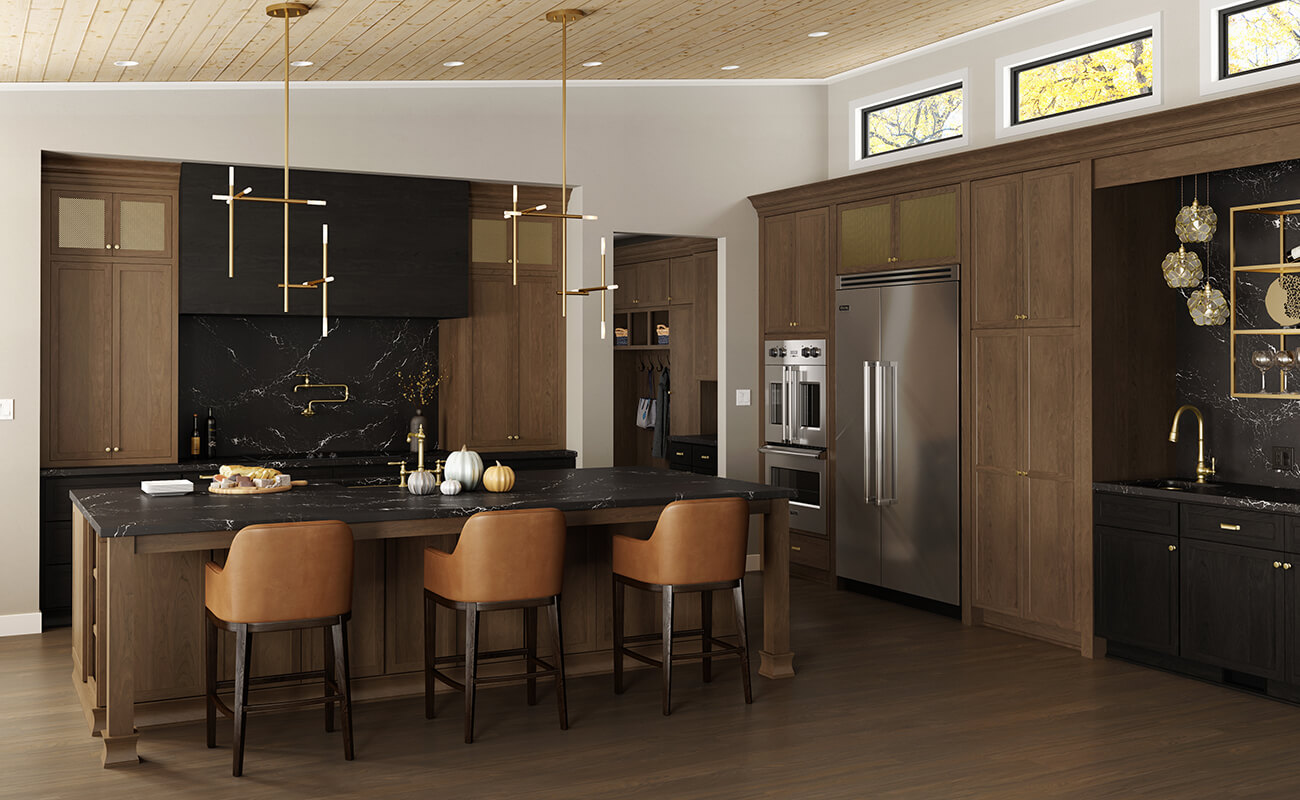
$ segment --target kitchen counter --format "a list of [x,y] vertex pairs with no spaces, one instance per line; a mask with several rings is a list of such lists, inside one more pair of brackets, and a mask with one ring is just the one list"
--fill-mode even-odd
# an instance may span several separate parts
[[1172,501],[1183,503],[1300,515],[1300,490],[1242,484],[1212,482],[1203,484],[1187,481],[1153,479],[1094,483],[1094,491],[1099,492]]

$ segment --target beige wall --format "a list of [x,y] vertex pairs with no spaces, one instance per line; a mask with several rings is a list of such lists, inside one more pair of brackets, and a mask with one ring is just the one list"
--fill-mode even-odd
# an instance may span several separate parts
[[[570,242],[581,242],[585,286],[599,272],[599,237],[618,230],[720,237],[725,240],[721,324],[720,395],[726,402],[738,387],[757,391],[757,219],[745,196],[825,178],[825,87],[817,85],[592,85],[570,85],[570,183],[581,185],[580,202],[600,219],[571,232]],[[6,243],[0,299],[0,397],[16,398],[16,419],[0,426],[0,619],[38,609],[39,321],[39,176],[41,150],[182,160],[275,164],[281,159],[280,90],[271,87],[105,88],[94,91],[14,87],[0,91],[0,176],[0,238]],[[443,85],[431,87],[296,87],[292,95],[294,166],[552,184],[559,180],[558,86]],[[578,301],[569,323],[569,442],[587,466],[607,465],[612,457],[612,340],[598,340],[598,301]],[[728,403],[722,426],[724,468],[733,477],[757,479],[757,406],[737,410]]]

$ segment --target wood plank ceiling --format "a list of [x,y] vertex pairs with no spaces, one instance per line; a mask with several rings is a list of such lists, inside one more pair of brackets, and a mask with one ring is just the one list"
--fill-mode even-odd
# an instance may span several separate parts
[[[582,6],[591,16],[569,27],[570,79],[824,78],[1051,4],[1056,0],[763,0],[589,0]],[[282,22],[265,16],[265,0],[0,0],[0,82],[255,81],[279,79],[283,68]],[[566,5],[562,0],[308,0],[312,13],[291,22],[292,59],[315,62],[292,70],[293,80],[529,80],[558,78],[559,27],[542,19],[546,11]],[[127,59],[140,64],[126,69],[113,64]],[[460,67],[442,66],[451,59],[466,62]],[[579,64],[596,60],[603,66],[584,68]],[[813,31],[829,32],[824,38],[808,38]]]

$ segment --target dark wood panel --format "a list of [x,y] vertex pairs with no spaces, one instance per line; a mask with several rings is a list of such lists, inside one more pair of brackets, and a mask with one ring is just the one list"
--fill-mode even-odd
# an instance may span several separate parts
[[[330,289],[330,313],[337,316],[408,317],[459,317],[468,314],[469,226],[469,184],[463,181],[308,170],[290,170],[290,195],[295,198],[327,200],[325,207],[298,205],[290,208],[290,281],[297,282],[320,277],[322,224],[330,226],[329,268],[336,280]],[[211,196],[227,193],[228,177],[226,165],[184,163],[181,170],[180,217],[180,312],[202,314],[283,314],[283,294],[276,286],[283,281],[283,206],[274,203],[242,202],[235,205],[235,279],[228,278],[228,207]],[[283,170],[237,166],[236,191],[252,186],[254,197],[282,197]],[[291,291],[290,314],[319,316],[321,303],[318,291]]]
[[765,219],[762,224],[762,242],[760,288],[763,318],[762,327],[766,334],[788,338],[792,333],[791,324],[794,320],[794,301],[790,288],[796,276],[795,254],[796,238],[795,214],[789,214]]
[[796,324],[794,333],[799,337],[828,333],[831,272],[829,258],[829,209],[821,208],[797,213],[795,221],[795,265],[789,290],[793,293],[793,320]]
[[694,291],[695,329],[695,377],[702,381],[716,381],[718,357],[718,302],[717,257],[716,250],[695,255],[693,272],[696,283]]
[[114,459],[165,462],[175,461],[177,454],[176,412],[177,398],[176,364],[177,360],[175,270],[171,263],[114,264],[114,393]]
[[1022,419],[1024,427],[1024,457],[1021,462],[1032,476],[1068,479],[1074,476],[1076,431],[1076,377],[1079,357],[1077,332],[1072,329],[1031,329],[1024,332],[1024,409]]
[[1024,401],[1020,387],[1020,367],[1022,340],[1018,331],[1013,330],[979,331],[972,336],[971,393],[974,410],[974,425],[972,463],[977,467],[995,468],[1008,472],[1019,470],[1021,454],[1018,445],[1021,410]]
[[699,395],[699,383],[695,378],[695,313],[692,305],[673,306],[670,312],[670,378],[671,382],[670,405],[670,434],[700,434]]
[[1285,549],[1288,554],[1296,555],[1300,555],[1300,517],[1287,517],[1285,525]]
[[668,297],[670,304],[689,304],[695,302],[695,289],[697,281],[694,274],[697,266],[697,256],[690,256],[680,256],[670,259]]
[[49,265],[47,305],[45,317],[43,394],[45,413],[42,419],[46,442],[43,462],[47,465],[108,460],[111,456],[113,408],[113,271],[110,263],[56,262]]
[[1273,514],[1184,503],[1181,507],[1181,533],[1183,537],[1254,547],[1281,550],[1284,544],[1285,517]]
[[1021,313],[1027,315],[1026,326],[1074,325],[1078,323],[1079,285],[1076,240],[1080,210],[1075,201],[1078,194],[1079,166],[1071,165],[1026,173],[1023,177],[1024,277]]
[[514,286],[510,271],[476,269],[471,285],[472,334],[469,341],[469,363],[463,366],[469,371],[469,403],[463,412],[469,415],[469,441],[480,447],[510,447],[518,418],[518,321],[516,313],[516,294],[520,289]]
[[792,565],[797,564],[817,569],[824,572],[830,570],[829,541],[825,538],[791,531],[790,536],[790,560]]
[[1179,518],[1179,506],[1176,502],[1124,496],[1098,492],[1095,496],[1095,521],[1097,525],[1163,534],[1177,535]]
[[[502,391],[515,397],[517,424],[513,431],[515,446],[536,447],[560,447],[564,440],[564,364],[562,356],[565,338],[556,291],[560,285],[554,275],[521,274],[514,299],[517,337],[517,378],[502,387]],[[476,338],[502,335],[506,331],[483,325],[475,318]],[[484,364],[484,371],[496,368],[503,371],[509,361]]]
[[670,260],[663,259],[657,261],[642,263],[637,268],[637,283],[638,287],[636,299],[639,306],[667,306],[669,301],[669,286]]
[[1183,538],[1179,549],[1181,586],[1180,623],[1181,655],[1185,658],[1216,665],[1271,679],[1283,677],[1285,571],[1280,568],[1281,553]]
[[1021,190],[1021,176],[1014,175],[975,182],[971,186],[971,248],[970,257],[971,327],[978,328],[1016,326],[1018,314],[1023,313]]
[[1020,477],[1007,471],[975,467],[974,474],[971,545],[973,550],[972,601],[976,607],[1019,615],[1022,607],[1021,563],[1023,558],[1020,516],[1022,482]]
[[1174,536],[1134,532],[1099,525],[1095,530],[1096,635],[1169,655],[1178,655],[1179,606],[1179,575],[1178,538]]
[[1077,602],[1077,532],[1074,524],[1076,517],[1074,502],[1075,485],[1071,478],[1038,478],[1032,474],[1024,480],[1026,493],[1025,530],[1021,539],[1024,543],[1022,571],[1025,589],[1024,618],[1068,631],[1078,631],[1080,622]]

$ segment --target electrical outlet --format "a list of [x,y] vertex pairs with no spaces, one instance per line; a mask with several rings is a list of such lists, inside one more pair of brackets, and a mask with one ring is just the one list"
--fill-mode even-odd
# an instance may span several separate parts
[[736,406],[741,407],[750,406],[751,402],[751,395],[749,389],[736,389]]
[[14,400],[10,398],[8,399],[0,399],[0,420],[14,420]]
[[1272,470],[1280,472],[1289,472],[1295,469],[1294,449],[1292,447],[1274,446],[1272,449]]

